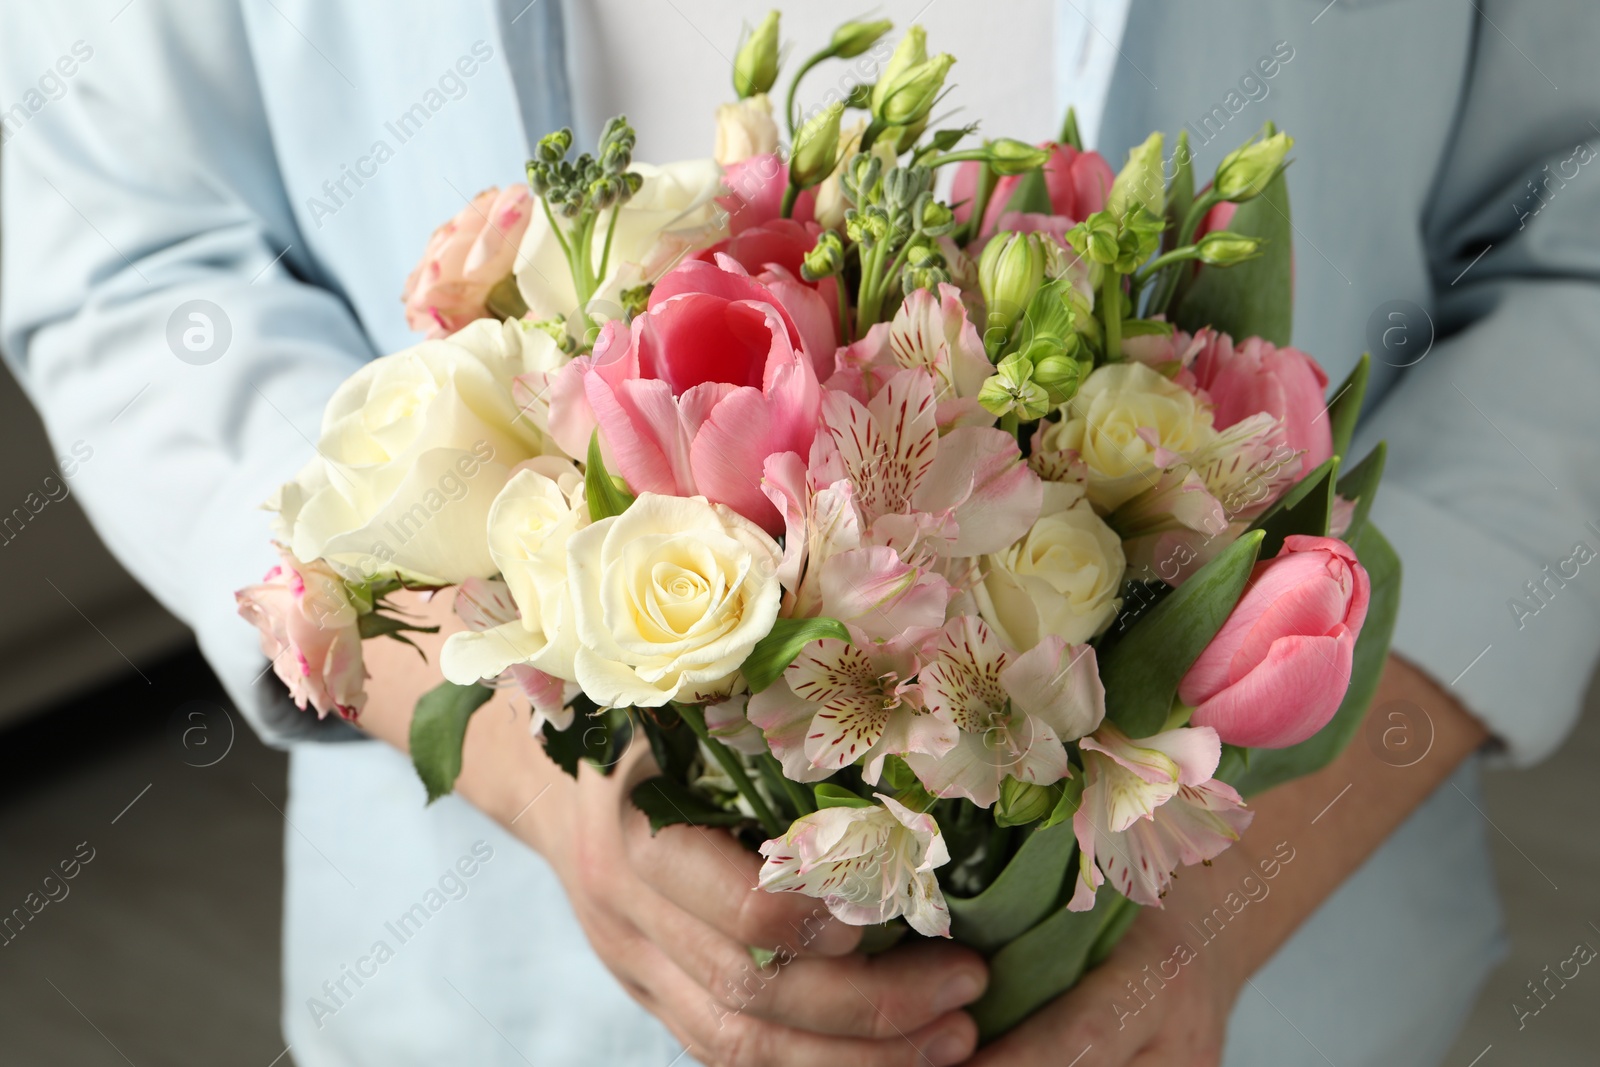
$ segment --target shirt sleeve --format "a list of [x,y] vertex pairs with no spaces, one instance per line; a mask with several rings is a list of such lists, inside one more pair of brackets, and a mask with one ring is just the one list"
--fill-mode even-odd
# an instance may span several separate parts
[[1424,231],[1432,256],[1436,299],[1430,313],[1431,348],[1407,368],[1358,435],[1357,457],[1380,438],[1389,441],[1388,468],[1372,514],[1403,560],[1403,591],[1393,649],[1430,673],[1490,728],[1514,764],[1528,765],[1552,753],[1575,724],[1600,647],[1600,261],[1600,129],[1600,71],[1585,50],[1600,32],[1600,8],[1481,0],[1473,55],[1450,148],[1443,160]]
[[90,453],[73,484],[96,530],[127,568],[190,628],[237,706],[268,742],[355,735],[347,726],[296,710],[268,671],[253,629],[235,614],[233,590],[259,580],[272,562],[268,516],[259,505],[311,455],[323,405],[339,383],[372,354],[351,310],[306,251],[281,184],[244,30],[234,5],[143,1],[128,6],[9,4],[0,9],[0,101],[17,101],[4,114],[0,344],[39,410],[58,449],[80,441]]

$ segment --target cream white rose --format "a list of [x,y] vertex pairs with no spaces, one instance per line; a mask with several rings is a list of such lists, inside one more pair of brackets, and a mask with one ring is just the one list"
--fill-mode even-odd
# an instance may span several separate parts
[[1160,450],[1186,456],[1215,438],[1211,411],[1191,393],[1142,363],[1128,362],[1105,365],[1091,374],[1067,406],[1063,420],[1045,429],[1040,442],[1047,452],[1076,451],[1087,465],[1089,500],[1105,514],[1151,485],[1164,464],[1157,459]]
[[1082,644],[1105,629],[1115,616],[1125,563],[1121,540],[1082,498],[1069,507],[1040,516],[1028,534],[1005,551],[984,558],[982,576],[972,590],[981,615],[1004,641],[1020,651],[1031,650],[1044,636],[1057,635],[1070,644]]
[[[591,304],[596,318],[614,317],[622,290],[656,280],[687,253],[707,246],[726,236],[725,214],[714,200],[722,194],[721,169],[713,159],[680,162],[659,167],[637,162],[630,168],[644,178],[641,188],[619,210],[607,271]],[[518,287],[534,319],[566,318],[577,310],[578,300],[564,253],[542,206],[536,206],[518,252],[516,274]],[[594,265],[600,264],[612,213],[606,211],[596,223],[591,254]]]
[[782,552],[776,542],[751,521],[702,497],[682,498],[645,493],[620,516],[603,519],[574,534],[569,543],[568,564],[577,634],[576,676],[584,692],[600,706],[660,706],[674,700],[697,702],[728,694],[739,666],[776,620],[781,594],[777,571]]
[[492,504],[487,519],[489,553],[517,608],[518,617],[479,631],[458,632],[447,639],[441,653],[441,671],[448,680],[463,685],[497,677],[514,664],[528,665],[561,680],[575,681],[576,636],[567,577],[567,549],[573,534],[588,524],[589,514],[583,491],[583,477],[571,460],[549,456],[533,459],[513,474]]
[[777,152],[779,132],[773,116],[771,104],[766,94],[756,94],[739,102],[718,106],[716,113],[716,135],[714,157],[718,164],[725,167],[756,156]]
[[549,358],[552,338],[512,321],[479,320],[446,339],[428,341],[367,363],[340,386],[326,406],[316,456],[267,505],[278,511],[277,534],[302,559],[322,558],[352,578],[398,577],[424,583],[449,584],[494,573],[484,526],[490,506],[514,465],[556,448],[543,432],[519,412],[512,396],[512,377]]

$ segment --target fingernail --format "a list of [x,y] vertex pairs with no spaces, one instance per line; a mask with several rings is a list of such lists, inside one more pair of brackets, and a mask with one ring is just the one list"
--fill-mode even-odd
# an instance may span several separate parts
[[935,1012],[941,1013],[957,1009],[966,1005],[977,999],[983,991],[983,983],[979,976],[969,971],[964,971],[947,980],[932,1001],[932,1007]]
[[968,1055],[968,1043],[956,1034],[944,1033],[934,1038],[923,1051],[923,1055],[936,1067],[950,1067],[963,1061]]

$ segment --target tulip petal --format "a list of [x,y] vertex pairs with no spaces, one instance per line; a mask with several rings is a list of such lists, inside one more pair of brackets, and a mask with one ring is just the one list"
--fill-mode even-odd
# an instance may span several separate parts
[[1200,705],[1190,721],[1199,726],[1211,726],[1226,743],[1255,748],[1284,748],[1306,740],[1328,723],[1338,709],[1350,683],[1355,636],[1342,625],[1330,636],[1288,636],[1274,642],[1265,659],[1250,673]]

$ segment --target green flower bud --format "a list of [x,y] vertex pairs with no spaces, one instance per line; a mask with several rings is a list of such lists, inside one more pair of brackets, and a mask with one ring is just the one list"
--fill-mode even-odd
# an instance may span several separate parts
[[871,96],[874,86],[866,83],[856,83],[849,91],[844,101],[846,108],[854,110],[870,110],[871,102]]
[[863,250],[870,251],[880,241],[886,239],[891,235],[893,228],[888,216],[881,207],[869,206],[863,209],[852,209],[846,212],[845,225],[846,234],[852,242],[862,246]]
[[625,289],[619,294],[620,303],[626,315],[630,320],[644,312],[648,306],[648,301],[653,288],[652,284],[647,283],[642,285]]
[[802,189],[818,184],[829,176],[837,163],[843,105],[837,102],[820,111],[804,124],[796,135],[789,170],[791,184]]
[[1107,211],[1095,212],[1067,233],[1067,240],[1080,257],[1093,263],[1108,265],[1116,261],[1118,254],[1118,237],[1120,228],[1116,217]]
[[1163,134],[1155,131],[1140,145],[1130,151],[1126,164],[1114,181],[1106,202],[1106,210],[1120,220],[1135,204],[1158,216],[1164,212],[1165,182],[1163,167]]
[[1004,176],[1018,175],[1042,167],[1049,159],[1049,150],[1035,147],[1024,142],[1009,138],[1002,138],[989,143],[986,147],[990,167],[997,175]]
[[952,231],[956,224],[954,213],[951,207],[935,199],[931,192],[924,192],[919,197],[912,211],[915,227],[921,233],[934,237],[941,236]]
[[922,288],[936,290],[938,285],[950,279],[945,258],[935,245],[919,242],[909,246],[906,255],[906,264],[901,273],[902,289],[907,294]]
[[919,25],[913,24],[898,44],[872,90],[869,107],[876,113],[889,93],[892,84],[901,74],[927,59],[925,30]]
[[1216,231],[1206,235],[1198,244],[1198,259],[1206,265],[1226,267],[1255,258],[1261,254],[1263,240],[1225,231]]
[[539,161],[548,164],[554,164],[564,160],[572,142],[572,132],[570,128],[562,129],[545,135],[539,141],[536,147],[536,154]]
[[845,59],[854,58],[865,52],[893,27],[891,20],[879,20],[869,22],[855,21],[846,22],[835,30],[828,50],[831,57]]
[[554,340],[561,351],[569,355],[575,353],[577,348],[576,341],[568,330],[566,320],[560,317],[554,317],[530,323],[530,327],[544,332]]
[[883,175],[883,204],[887,211],[896,212],[910,208],[921,193],[927,189],[931,175],[925,167],[904,167],[893,166]]
[[925,123],[942,89],[947,75],[956,58],[947,53],[942,53],[904,70],[890,84],[880,100],[875,99],[873,113],[875,121],[884,127],[907,126]]
[[1133,204],[1128,215],[1124,216],[1118,235],[1118,254],[1113,268],[1122,274],[1131,273],[1152,256],[1159,245],[1165,226],[1164,219],[1152,214],[1141,206]]
[[1226,201],[1243,202],[1258,196],[1276,175],[1294,141],[1287,134],[1280,132],[1263,140],[1252,140],[1224,157],[1215,174],[1213,185],[1216,194]]
[[738,98],[744,99],[757,94],[769,92],[777,78],[779,63],[779,12],[773,9],[751,33],[740,48],[735,58],[733,81]]
[[988,311],[988,325],[990,329],[1009,330],[1011,323],[1026,308],[1043,281],[1044,254],[1040,238],[1036,234],[1002,233],[994,236],[985,248],[979,262],[979,281]]
[[1081,345],[1075,334],[1067,343],[1055,338],[1036,338],[1020,354],[1034,365],[1031,380],[1045,390],[1052,405],[1059,405],[1071,399],[1076,393],[1086,372],[1085,365],[1068,353]]
[[1022,421],[1036,421],[1049,412],[1051,406],[1045,389],[1032,380],[1033,364],[1021,355],[1014,353],[1001,360],[994,373],[982,385],[977,399],[983,408],[998,417],[1013,413]]
[[871,199],[873,190],[879,180],[882,170],[882,160],[874,154],[857,152],[847,163],[841,175],[841,187],[847,198],[854,204],[863,205]]
[[1062,786],[1044,786],[1020,781],[1008,774],[1000,784],[998,801],[995,810],[996,823],[1001,826],[1020,826],[1038,821],[1049,815],[1060,798],[1062,791]]
[[844,250],[842,240],[837,232],[825,229],[819,236],[813,249],[806,254],[802,264],[801,273],[804,280],[813,282],[839,273],[844,267]]

